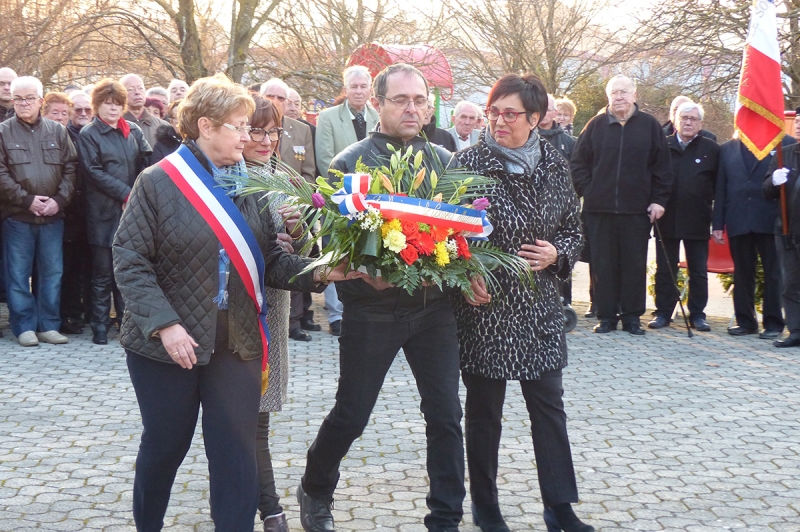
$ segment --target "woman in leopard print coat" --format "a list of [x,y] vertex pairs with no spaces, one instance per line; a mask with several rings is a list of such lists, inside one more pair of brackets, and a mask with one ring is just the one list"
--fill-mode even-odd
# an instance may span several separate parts
[[484,192],[491,205],[486,212],[495,229],[488,239],[504,251],[521,255],[535,272],[536,288],[528,288],[507,272],[497,272],[499,290],[486,305],[453,300],[458,323],[462,376],[467,392],[465,414],[466,442],[474,520],[484,532],[508,531],[500,512],[496,486],[497,462],[506,380],[519,380],[531,420],[534,452],[548,529],[587,532],[595,529],[577,519],[570,505],[578,500],[562,397],[562,370],[567,364],[567,348],[557,280],[567,280],[582,244],[579,204],[570,180],[567,163],[555,148],[536,134],[538,119],[547,109],[547,93],[537,77],[513,75],[502,77],[490,91],[486,114],[490,124],[476,145],[456,154],[461,166],[496,180]]

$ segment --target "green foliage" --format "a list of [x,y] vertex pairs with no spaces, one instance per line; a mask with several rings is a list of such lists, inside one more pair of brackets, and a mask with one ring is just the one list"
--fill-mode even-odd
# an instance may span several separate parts
[[607,106],[608,102],[605,92],[605,82],[599,75],[592,77],[588,77],[578,82],[572,91],[567,95],[575,104],[577,108],[577,112],[573,124],[573,135],[578,136],[590,119],[594,116],[602,109]]
[[[757,259],[756,273],[755,300],[755,307],[759,313],[763,312],[764,273],[763,264],[759,255]],[[733,274],[718,274],[719,279],[726,293],[729,293],[733,287]]]

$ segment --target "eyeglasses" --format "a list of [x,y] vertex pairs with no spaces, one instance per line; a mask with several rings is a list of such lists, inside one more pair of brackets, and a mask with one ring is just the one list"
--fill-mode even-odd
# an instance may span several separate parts
[[410,102],[413,102],[414,106],[417,110],[425,110],[428,106],[428,98],[425,96],[418,96],[412,99],[406,96],[399,96],[394,98],[390,98],[384,95],[377,95],[378,98],[382,98],[391,102],[398,107],[403,109],[407,108]]
[[75,107],[74,110],[75,114],[84,114],[88,115],[92,113],[92,109],[90,108],[81,108]]
[[252,128],[248,125],[244,126],[234,126],[230,124],[224,123],[220,124],[226,128],[239,133],[239,134],[244,133],[245,133],[249,134]]
[[268,130],[264,130],[263,128],[251,128],[249,133],[250,137],[253,142],[262,142],[267,135],[271,142],[277,142],[279,141],[283,131],[283,128],[278,127],[274,127]]
[[267,98],[272,99],[276,99],[281,102],[285,102],[288,98],[285,96],[276,95],[272,94],[265,94],[264,96]]
[[25,104],[32,105],[40,98],[37,96],[29,96],[24,98],[20,97],[14,97],[12,102],[16,105],[21,105]]
[[700,122],[701,120],[700,118],[688,116],[682,116],[678,118],[681,123],[689,123]]
[[487,119],[491,121],[495,121],[499,119],[500,116],[502,116],[505,122],[509,124],[514,122],[518,119],[519,115],[527,115],[527,111],[518,111],[508,110],[501,112],[494,108],[485,109],[484,113]]

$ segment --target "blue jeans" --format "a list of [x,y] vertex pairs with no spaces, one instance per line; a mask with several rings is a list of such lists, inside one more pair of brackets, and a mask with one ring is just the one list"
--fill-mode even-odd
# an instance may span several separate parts
[[[2,222],[3,242],[3,253],[5,265],[7,299],[9,311],[9,322],[13,333],[18,336],[27,331],[37,331],[42,332],[59,329],[61,324],[60,313],[60,291],[63,267],[62,251],[63,219],[46,224],[31,224],[8,218]],[[36,294],[32,294],[30,283],[34,258],[36,258],[38,281]]]

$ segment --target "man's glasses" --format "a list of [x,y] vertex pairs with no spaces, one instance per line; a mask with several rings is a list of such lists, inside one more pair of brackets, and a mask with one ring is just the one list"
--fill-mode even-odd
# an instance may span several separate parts
[[284,128],[275,127],[268,130],[264,130],[263,128],[251,128],[249,133],[250,137],[253,142],[262,142],[264,138],[268,136],[269,140],[274,143],[279,141]]
[[502,116],[505,122],[510,124],[514,122],[518,119],[519,115],[527,114],[527,111],[518,111],[508,110],[501,112],[494,108],[485,109],[484,113],[487,119],[491,121],[495,121],[499,119],[500,116]]
[[688,116],[682,116],[678,118],[681,123],[691,123],[700,122],[700,118]]
[[92,109],[90,108],[80,108],[76,107],[72,110],[74,110],[75,114],[83,114],[88,115],[92,113]]
[[24,98],[20,97],[14,97],[12,102],[16,105],[21,105],[25,104],[32,105],[40,98],[37,96],[29,96]]
[[391,102],[398,107],[403,109],[407,108],[410,102],[413,102],[414,106],[417,110],[425,110],[428,106],[428,98],[425,96],[419,96],[412,99],[406,96],[400,96],[392,98],[382,95],[378,95],[377,97]]

